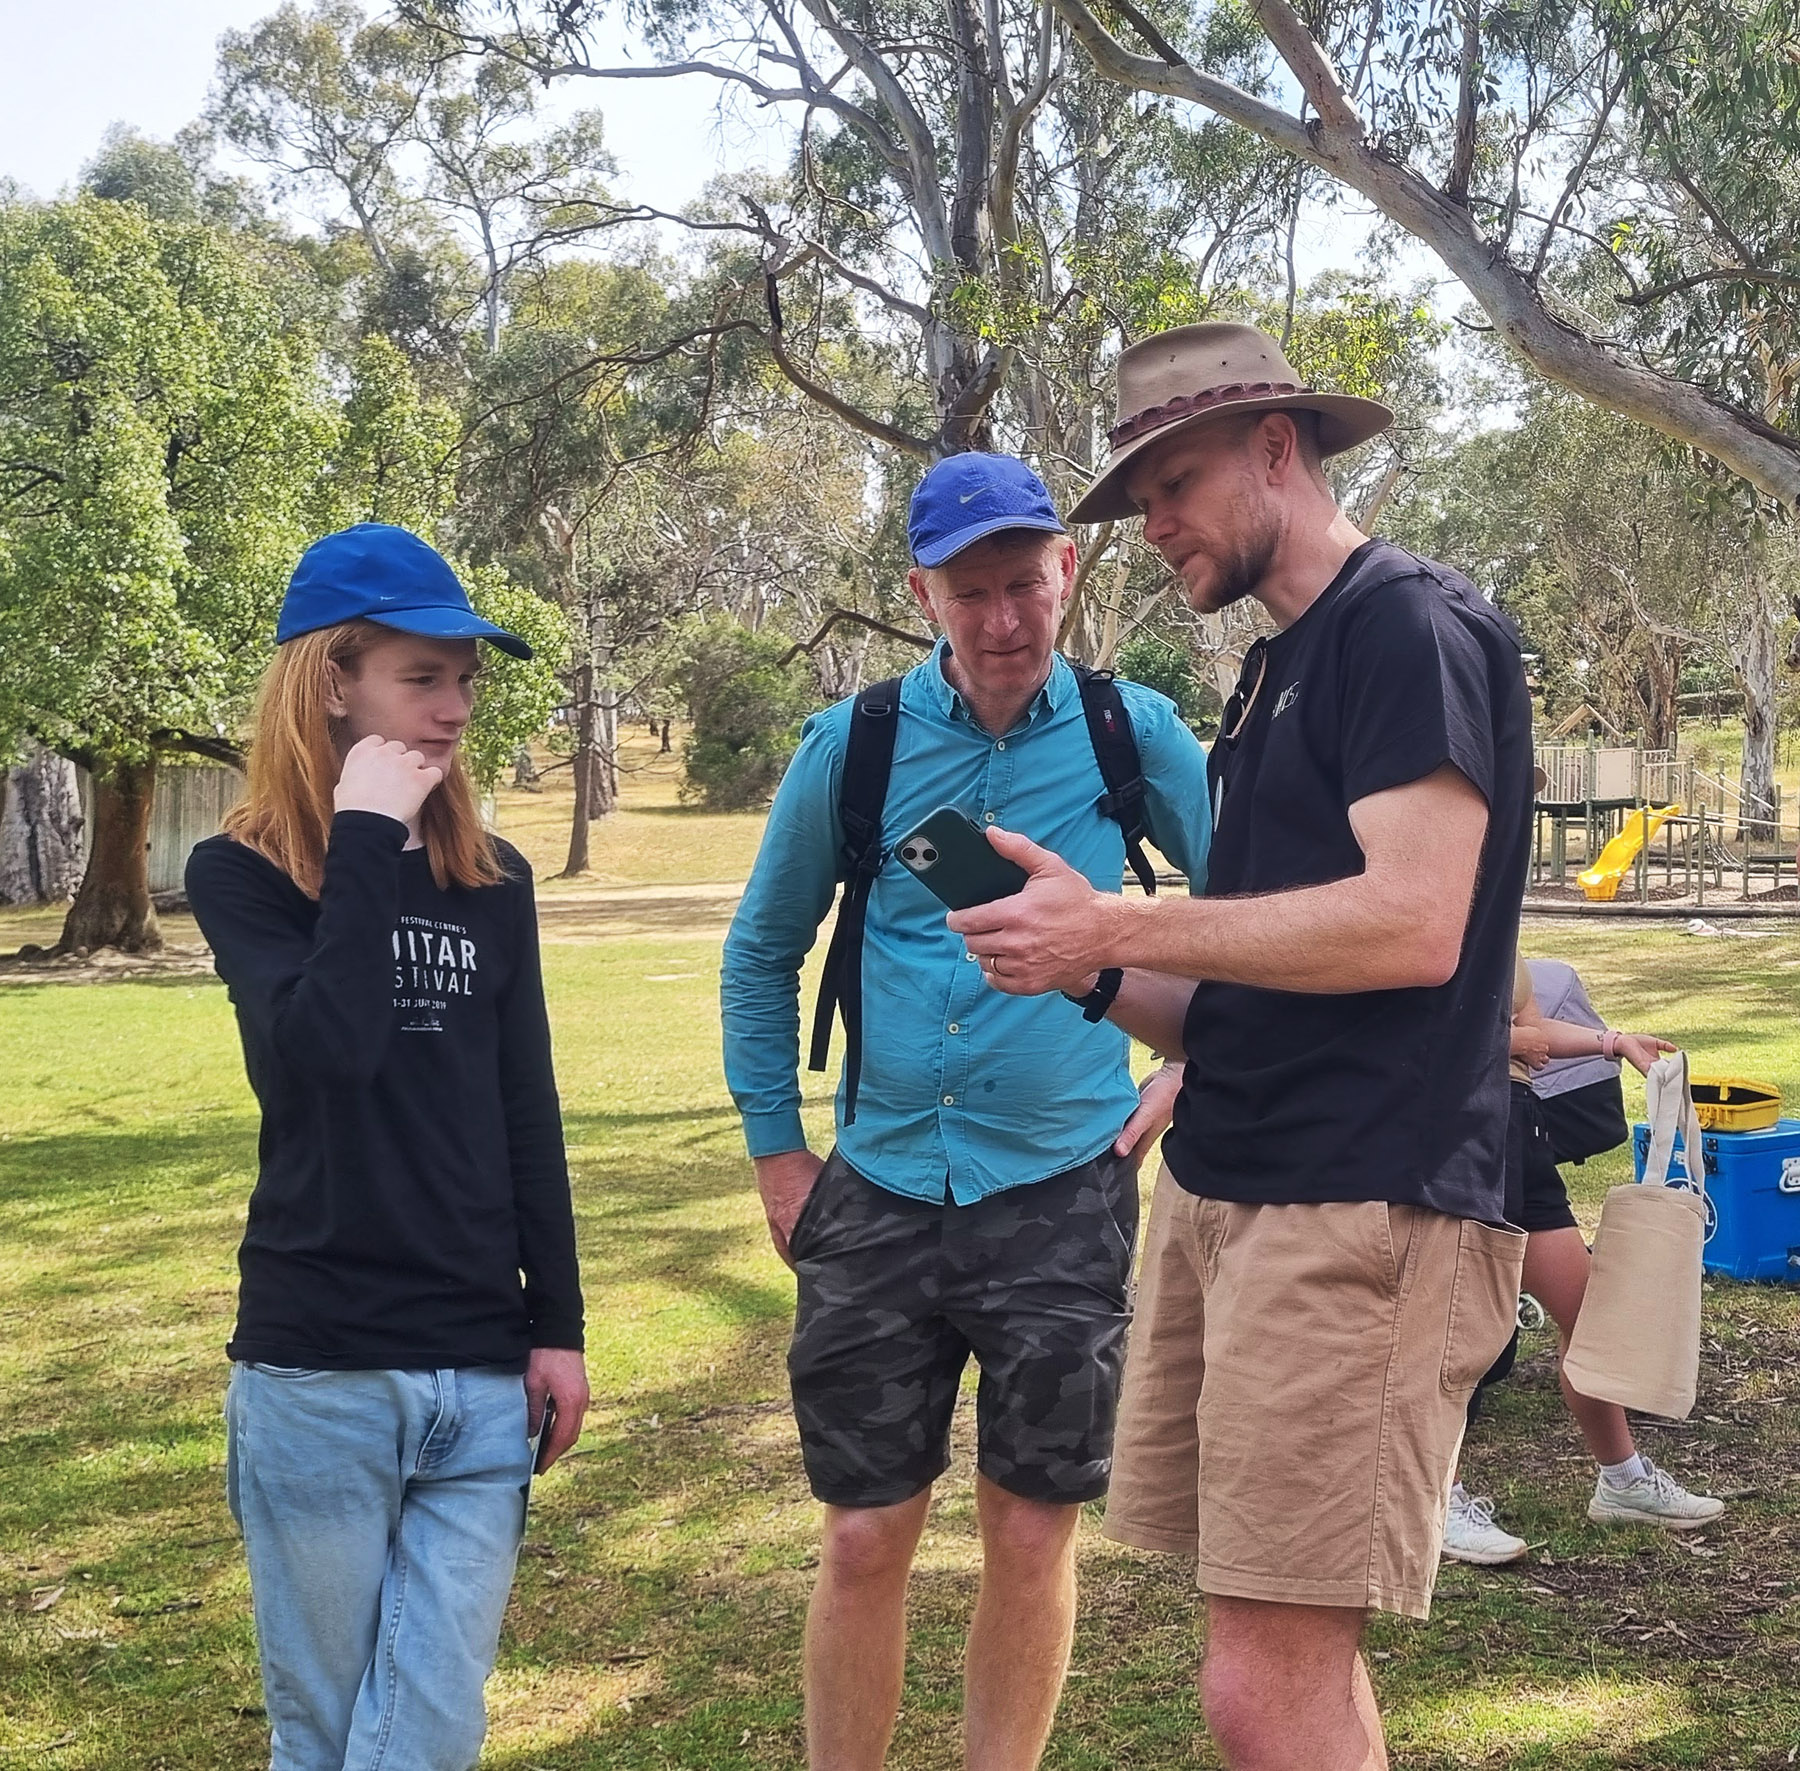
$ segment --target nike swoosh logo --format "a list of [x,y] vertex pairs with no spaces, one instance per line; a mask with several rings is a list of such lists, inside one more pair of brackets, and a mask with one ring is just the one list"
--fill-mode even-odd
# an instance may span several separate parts
[[966,504],[972,501],[975,497],[979,496],[979,491],[959,496],[959,503]]

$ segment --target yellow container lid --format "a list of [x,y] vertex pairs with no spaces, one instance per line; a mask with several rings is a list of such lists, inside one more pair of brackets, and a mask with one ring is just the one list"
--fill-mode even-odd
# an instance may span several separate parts
[[1739,1132],[1765,1129],[1776,1124],[1781,1112],[1781,1092],[1776,1084],[1747,1078],[1691,1075],[1690,1086],[1697,1116],[1703,1129],[1722,1132]]

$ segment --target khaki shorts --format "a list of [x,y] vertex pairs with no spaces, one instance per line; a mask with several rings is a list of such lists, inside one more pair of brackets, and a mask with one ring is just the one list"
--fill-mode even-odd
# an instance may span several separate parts
[[1193,1196],[1163,1169],[1156,1184],[1128,1352],[1105,1535],[1140,1548],[1197,1555],[1199,1587],[1216,1596],[1429,1615],[1448,1498],[1471,1393],[1513,1332],[1525,1235],[1417,1207],[1360,1202],[1255,1206]]

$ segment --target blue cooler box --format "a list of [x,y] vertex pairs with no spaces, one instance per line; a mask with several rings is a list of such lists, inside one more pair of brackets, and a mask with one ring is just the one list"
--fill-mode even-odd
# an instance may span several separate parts
[[[1800,1284],[1800,1119],[1784,1118],[1768,1129],[1746,1132],[1704,1132],[1702,1139],[1705,1171],[1706,1239],[1703,1258],[1706,1269],[1742,1280],[1779,1280]],[[1635,1179],[1642,1182],[1650,1139],[1649,1126],[1640,1122],[1633,1129]],[[1682,1139],[1677,1135],[1670,1178],[1688,1178]]]

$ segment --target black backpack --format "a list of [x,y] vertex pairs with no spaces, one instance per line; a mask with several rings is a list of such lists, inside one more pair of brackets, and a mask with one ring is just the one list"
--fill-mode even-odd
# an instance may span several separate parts
[[[867,904],[872,886],[887,858],[881,842],[882,820],[898,724],[901,678],[874,684],[857,694],[847,744],[837,809],[845,838],[836,869],[844,887],[816,1004],[809,1069],[826,1070],[834,1012],[841,1010],[846,1036],[845,1124],[854,1123],[862,1053],[861,961]],[[1145,790],[1137,741],[1113,673],[1070,662],[1075,672],[1094,755],[1107,791],[1097,800],[1097,810],[1120,825],[1130,867],[1148,895],[1155,892],[1155,874],[1144,851],[1143,803]]]

